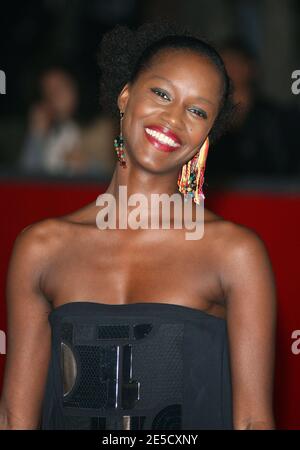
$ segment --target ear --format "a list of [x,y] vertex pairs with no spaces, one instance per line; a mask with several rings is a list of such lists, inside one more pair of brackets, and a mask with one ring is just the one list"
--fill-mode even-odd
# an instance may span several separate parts
[[122,89],[118,97],[117,103],[120,110],[120,111],[124,112],[126,108],[127,103],[130,95],[130,85],[128,82]]

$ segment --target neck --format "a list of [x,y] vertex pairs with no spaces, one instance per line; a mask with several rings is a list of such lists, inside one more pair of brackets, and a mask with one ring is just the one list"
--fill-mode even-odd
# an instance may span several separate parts
[[146,171],[142,168],[133,166],[128,164],[126,168],[121,167],[117,162],[110,184],[105,192],[112,194],[118,204],[120,194],[119,187],[124,186],[126,187],[127,197],[134,194],[142,194],[149,202],[152,194],[166,194],[171,195],[175,193],[179,193],[177,186],[178,171],[164,174],[158,173],[160,174],[153,173]]

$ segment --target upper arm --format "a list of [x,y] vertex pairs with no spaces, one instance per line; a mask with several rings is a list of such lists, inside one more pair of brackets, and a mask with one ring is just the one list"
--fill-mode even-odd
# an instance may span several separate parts
[[36,429],[39,425],[40,416],[50,354],[51,333],[48,318],[50,307],[40,290],[40,278],[46,258],[42,258],[45,251],[45,236],[42,230],[46,224],[35,224],[26,228],[16,237],[9,262],[6,285],[7,335],[7,352],[1,400],[1,415],[6,418],[0,426],[15,429]]
[[265,245],[255,232],[243,227],[237,226],[228,243],[228,250],[224,253],[222,271],[222,281],[226,295],[227,307],[227,319],[232,377],[233,399],[233,417],[235,429],[245,428],[251,423],[256,423],[256,428],[275,427],[272,408],[274,367],[275,363],[275,343],[277,307],[276,302],[276,286],[271,263]]

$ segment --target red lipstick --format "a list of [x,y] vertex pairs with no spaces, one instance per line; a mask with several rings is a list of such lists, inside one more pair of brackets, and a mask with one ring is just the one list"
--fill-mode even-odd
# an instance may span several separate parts
[[[178,149],[181,145],[181,141],[179,137],[168,128],[156,125],[152,125],[145,128],[145,134],[148,140],[153,146],[159,150],[167,152],[172,152]],[[160,133],[165,137],[170,138],[173,142],[162,142],[158,137],[150,132],[156,132]]]

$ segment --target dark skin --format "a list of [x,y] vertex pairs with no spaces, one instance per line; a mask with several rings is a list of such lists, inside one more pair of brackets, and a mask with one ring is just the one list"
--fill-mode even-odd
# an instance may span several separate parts
[[[68,302],[85,301],[113,304],[144,302],[159,302],[175,304],[198,309],[227,320],[230,350],[233,392],[233,416],[235,429],[273,429],[275,425],[272,408],[276,303],[275,283],[271,265],[264,243],[251,229],[228,221],[206,209],[204,213],[204,236],[198,240],[185,240],[185,229],[175,230],[99,230],[96,225],[96,215],[100,208],[94,202],[66,216],[44,220],[26,227],[16,239],[10,262],[7,281],[8,350],[0,412],[0,429],[33,429],[38,426],[50,355],[51,333],[48,317],[50,310]],[[194,52],[164,51],[157,55],[149,66],[132,85],[127,84],[119,95],[118,106],[124,113],[123,131],[126,143],[127,170],[117,165],[107,192],[114,194],[118,200],[118,185],[127,185],[128,195],[139,191],[148,197],[152,193],[177,193],[176,181],[180,167],[194,156],[210,131],[219,109],[222,89],[222,81],[218,71],[208,59]],[[182,142],[181,150],[171,153],[157,152],[144,136],[144,127],[150,124],[166,125],[179,136]],[[167,94],[163,98],[150,88],[160,88]]]

